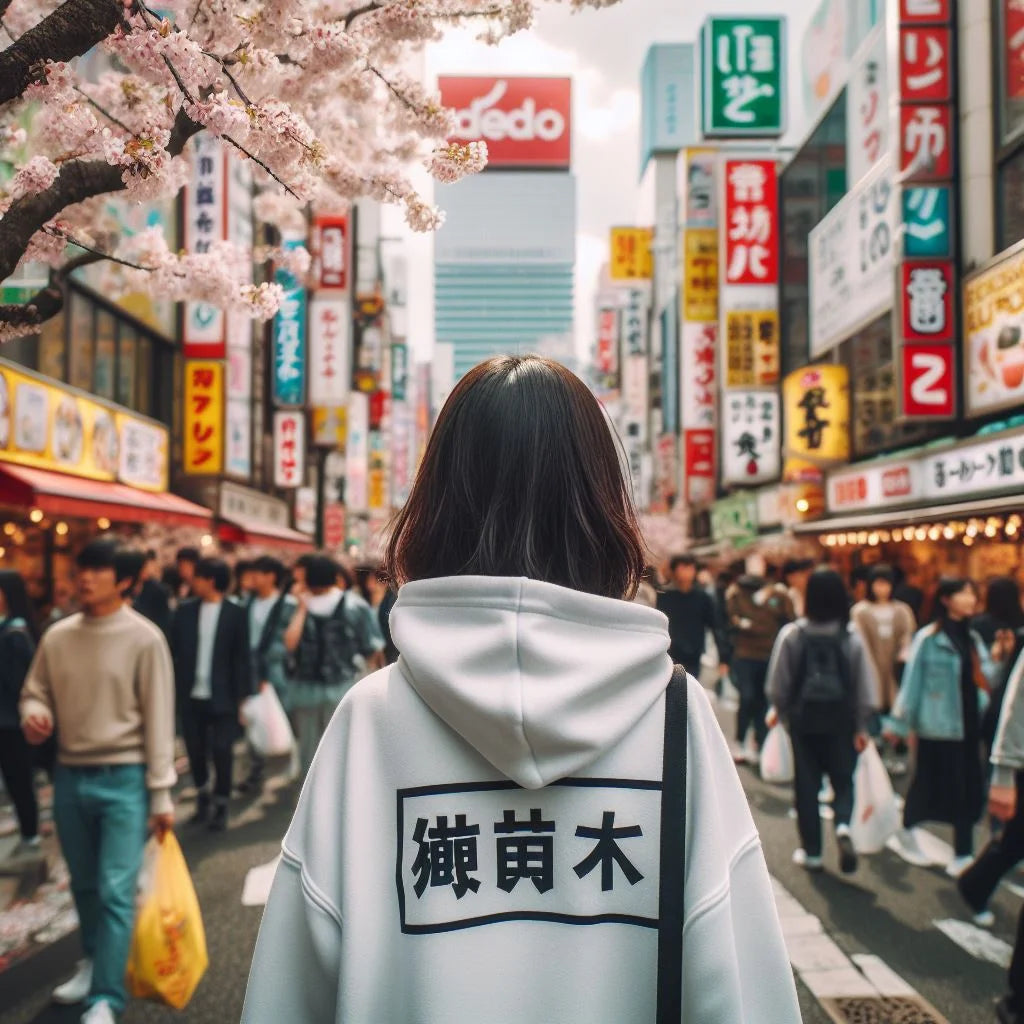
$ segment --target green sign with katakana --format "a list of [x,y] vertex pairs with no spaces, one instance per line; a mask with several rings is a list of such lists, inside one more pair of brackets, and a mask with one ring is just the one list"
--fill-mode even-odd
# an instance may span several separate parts
[[708,17],[703,26],[701,36],[702,60],[702,126],[705,137],[778,137],[784,133],[786,126],[786,31],[784,17],[754,17],[742,18]]

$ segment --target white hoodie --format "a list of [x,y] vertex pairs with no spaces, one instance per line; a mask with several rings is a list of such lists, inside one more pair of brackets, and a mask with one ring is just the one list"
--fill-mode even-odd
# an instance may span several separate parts
[[[342,701],[320,745],[287,835],[256,946],[242,1024],[467,1024],[655,1021],[660,793],[665,691],[671,672],[666,618],[656,610],[525,579],[457,576],[407,584],[391,614],[391,627],[401,661],[361,681]],[[724,738],[700,686],[690,679],[683,1019],[684,1024],[798,1024],[800,1013],[759,839]]]

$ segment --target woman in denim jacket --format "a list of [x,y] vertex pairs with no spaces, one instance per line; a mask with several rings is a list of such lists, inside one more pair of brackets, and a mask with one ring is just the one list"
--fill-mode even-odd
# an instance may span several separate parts
[[973,828],[984,812],[985,778],[981,753],[981,717],[995,670],[983,641],[968,625],[977,608],[978,593],[970,579],[942,579],[936,594],[937,622],[916,633],[890,723],[889,735],[917,735],[916,767],[904,809],[904,827],[898,838],[906,861],[924,866],[931,862],[919,846],[914,827],[927,820],[953,825],[955,854],[946,871],[955,878],[972,862]]

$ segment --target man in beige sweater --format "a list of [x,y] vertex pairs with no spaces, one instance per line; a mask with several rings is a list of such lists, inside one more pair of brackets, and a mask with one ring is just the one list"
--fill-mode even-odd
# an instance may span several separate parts
[[160,836],[174,824],[170,791],[176,780],[174,765],[174,680],[168,648],[161,630],[125,605],[124,592],[129,585],[115,542],[96,539],[78,554],[77,591],[83,611],[58,622],[43,636],[22,692],[20,707],[23,730],[30,744],[42,743],[56,730],[59,748],[54,791],[54,816],[63,854],[68,864],[85,956],[74,976],[53,993],[59,1003],[86,1002],[83,1024],[113,1024],[126,1003],[124,979],[134,921],[135,889],[148,827]]

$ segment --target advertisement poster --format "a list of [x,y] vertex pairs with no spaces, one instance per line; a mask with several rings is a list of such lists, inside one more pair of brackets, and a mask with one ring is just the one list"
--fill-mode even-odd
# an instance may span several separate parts
[[273,418],[273,470],[274,486],[281,488],[297,488],[302,484],[305,473],[305,438],[306,431],[305,414],[297,411],[275,411]]
[[727,484],[758,484],[773,481],[780,476],[780,405],[778,393],[769,391],[728,391],[723,396],[722,423],[723,438],[722,449],[722,481]]
[[786,459],[822,467],[838,462],[847,462],[850,456],[850,393],[848,368],[842,365],[812,365],[788,374],[783,384],[784,420],[785,429],[784,452]]
[[191,475],[215,475],[222,472],[224,464],[225,377],[223,363],[215,361],[186,360],[185,367],[184,473]]

